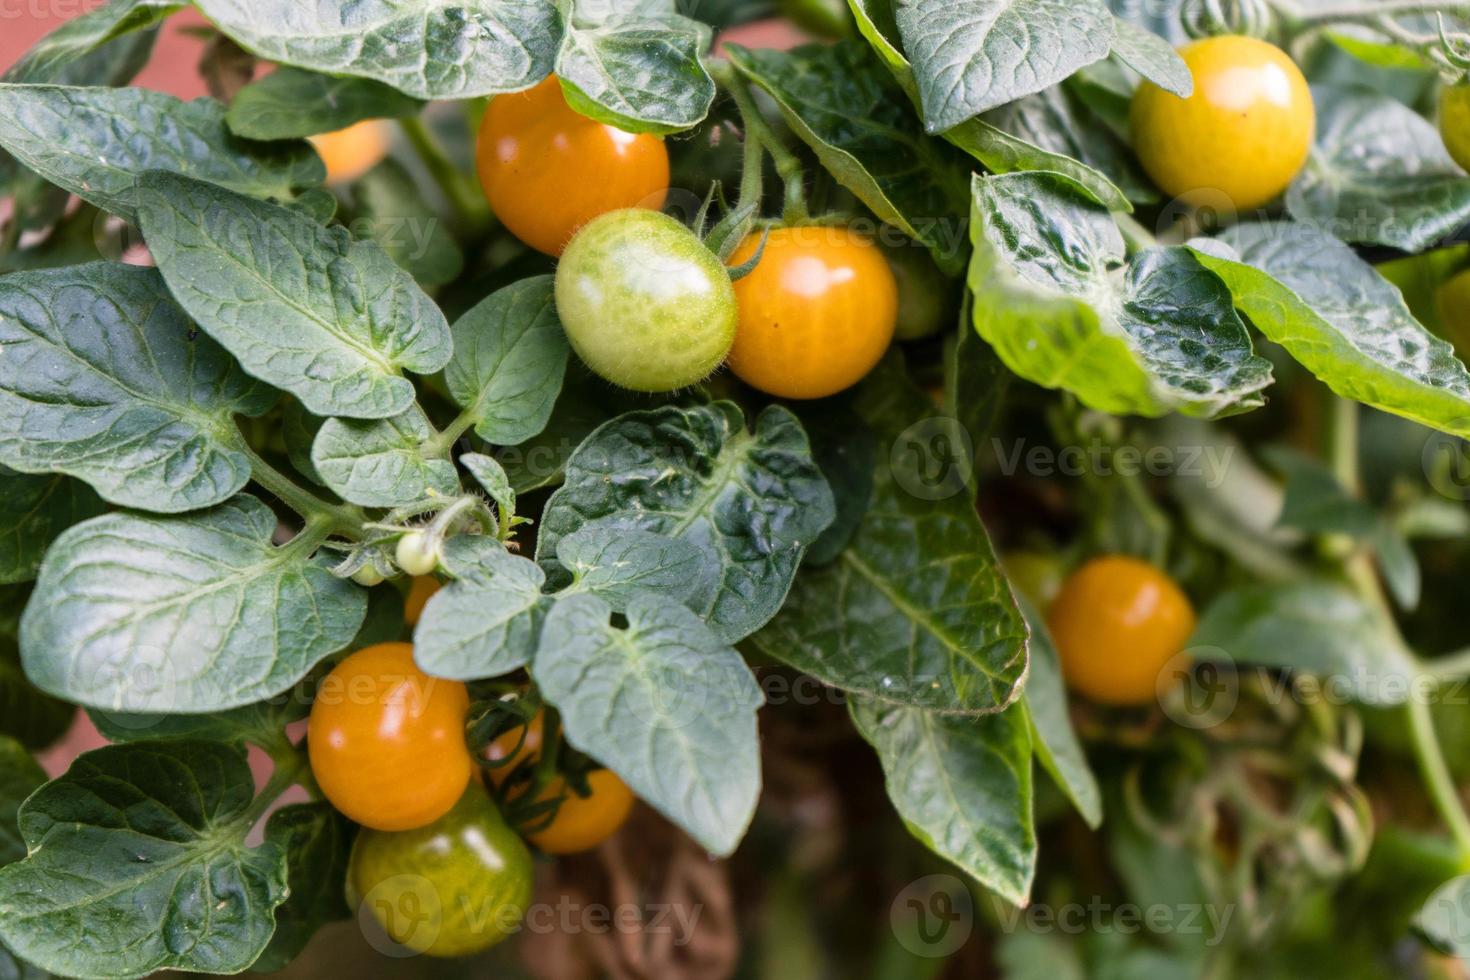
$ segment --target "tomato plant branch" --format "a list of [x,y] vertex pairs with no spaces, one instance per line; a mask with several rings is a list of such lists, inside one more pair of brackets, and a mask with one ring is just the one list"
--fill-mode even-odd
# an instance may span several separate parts
[[[754,141],[770,155],[783,182],[785,193],[782,218],[786,223],[801,223],[809,218],[805,195],[805,172],[799,158],[790,150],[761,113],[746,83],[728,62],[718,62],[710,65],[710,73],[714,80],[731,95],[741,116],[747,142]],[[741,203],[745,203],[746,174],[742,172],[742,194]],[[748,173],[751,168],[748,154],[744,170]]]
[[362,511],[355,506],[332,504],[303,489],[274,467],[250,446],[241,435],[232,446],[246,456],[250,463],[254,481],[283,502],[294,511],[308,521],[315,519],[327,522],[333,530],[349,535],[356,534],[366,519]]
[[424,443],[424,452],[435,457],[448,457],[451,448],[464,434],[472,428],[476,420],[477,410],[472,407],[464,410],[438,434]]
[[482,230],[490,224],[489,208],[478,188],[471,187],[466,177],[451,161],[420,116],[406,116],[398,120],[401,129],[456,213],[462,217],[472,231]]
[[[254,826],[287,789],[310,778],[310,767],[304,752],[293,746],[288,752],[270,754],[275,765],[266,783],[253,800],[243,819],[249,826]],[[307,788],[314,791],[314,780]]]
[[1278,2],[1273,4],[1292,26],[1313,26],[1341,22],[1356,22],[1371,21],[1379,17],[1442,13],[1454,15],[1470,15],[1470,3],[1427,0],[1368,0],[1368,2],[1347,2],[1335,7],[1323,4],[1305,8],[1296,3],[1287,4]]
[[[1428,693],[1415,686],[1407,701],[1406,708],[1413,749],[1426,788],[1438,812],[1450,831],[1463,859],[1470,860],[1470,819],[1447,764],[1433,724]],[[1360,409],[1357,403],[1329,393],[1327,446],[1333,470],[1341,484],[1356,496],[1361,493],[1358,441]],[[1360,551],[1345,559],[1344,569],[1359,593],[1380,610],[1389,629],[1398,635],[1398,629],[1380,581],[1369,563],[1367,554]],[[1433,677],[1433,671],[1423,671]]]

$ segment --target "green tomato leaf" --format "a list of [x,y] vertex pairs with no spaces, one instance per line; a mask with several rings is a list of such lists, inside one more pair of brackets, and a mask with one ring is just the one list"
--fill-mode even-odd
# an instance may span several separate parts
[[1125,270],[1125,242],[1109,212],[1084,196],[1070,179],[1044,172],[975,179],[971,237],[975,247],[969,273],[975,327],[1012,371],[1042,386],[1069,390],[1090,407],[1115,414],[1162,415],[1172,411],[1199,416],[1229,414],[1260,406],[1260,391],[1272,381],[1270,363],[1256,355],[1227,288],[1184,247],[1154,248],[1138,254]]
[[298,138],[336,131],[366,119],[414,116],[419,112],[423,103],[381,83],[362,78],[338,77],[286,66],[277,69],[241,89],[231,102],[225,116],[226,123],[236,135],[255,140],[276,140]]
[[718,567],[710,563],[705,552],[688,540],[598,522],[588,525],[560,539],[557,546],[557,560],[572,575],[572,581],[557,597],[584,592],[593,594],[609,604],[615,612],[622,613],[639,592],[651,592],[693,606],[703,600],[714,587]]
[[1296,219],[1327,229],[1345,241],[1389,245],[1408,251],[1421,251],[1470,222],[1470,178],[1450,156],[1435,125],[1394,98],[1364,89],[1317,85],[1311,90],[1318,115],[1315,146],[1307,165],[1286,192],[1286,207]]
[[100,733],[110,741],[116,743],[166,739],[196,739],[237,745],[252,744],[272,752],[290,745],[290,740],[285,731],[287,725],[304,719],[309,715],[311,700],[310,682],[303,682],[282,693],[262,701],[232,709],[199,714],[128,713],[89,709],[87,713]]
[[414,503],[432,495],[451,497],[460,493],[459,477],[451,459],[433,454],[428,444],[435,432],[421,409],[415,403],[405,412],[392,418],[375,420],[328,419],[319,430],[312,448],[312,465],[324,483],[346,501],[368,507],[391,508]]
[[297,399],[288,396],[285,400],[281,415],[281,434],[288,458],[296,471],[318,485],[325,486],[323,479],[316,471],[311,459],[311,453],[316,437],[326,420],[310,413]]
[[559,708],[568,742],[618,774],[641,799],[652,805],[713,854],[722,857],[734,852],[753,814],[761,786],[756,713],[764,697],[744,661],[685,606],[652,592],[635,595],[626,609],[627,627],[611,626],[612,607],[593,595],[577,595],[558,601],[546,619],[532,671],[546,699]]
[[456,403],[471,413],[477,435],[498,445],[516,445],[538,434],[546,426],[564,379],[569,348],[555,309],[552,276],[537,276],[518,281],[491,294],[459,318],[452,327],[454,354],[444,372],[445,384]]
[[68,20],[46,35],[0,76],[0,81],[27,84],[43,83],[84,86],[113,86],[127,84],[148,61],[156,36],[156,25],[183,5],[170,0],[112,0]]
[[1415,918],[1414,925],[1438,945],[1464,961],[1470,960],[1470,875],[1463,875],[1444,883],[1430,896]]
[[0,461],[25,473],[62,472],[86,481],[110,502],[150,511],[177,512],[218,504],[240,490],[250,478],[250,465],[231,415],[261,415],[274,401],[277,393],[241,372],[227,353],[207,337],[197,336],[155,270],[104,262],[0,277]]
[[958,717],[856,697],[849,699],[850,714],[860,734],[876,749],[885,774],[888,794],[912,836],[1014,905],[1026,905],[1036,865],[1037,845],[1032,814],[1032,746],[1023,711],[1015,710],[981,718]]
[[248,372],[296,395],[313,414],[383,419],[404,413],[415,399],[414,386],[400,371],[428,374],[443,368],[452,353],[449,328],[442,313],[416,283],[375,244],[353,241],[342,228],[325,228],[296,212],[177,175],[151,174],[141,183],[141,223],[154,257],[175,298],[213,338],[234,354]]
[[512,554],[494,538],[460,535],[446,541],[441,564],[453,579],[429,599],[414,633],[415,660],[429,675],[460,680],[474,680],[504,675],[529,663],[536,649],[542,623],[553,600],[542,592],[545,575],[534,561]]
[[555,72],[570,106],[583,114],[631,132],[671,133],[693,127],[706,117],[717,88],[700,62],[710,45],[710,29],[704,24],[668,11],[655,9],[659,5],[606,3],[601,0],[584,0],[571,3],[571,16],[556,59]]
[[[943,137],[982,163],[994,174],[1033,170],[1051,171],[1071,177],[1097,201],[1113,210],[1128,212],[1133,210],[1127,196],[1105,176],[1087,165],[1065,155],[1051,152],[1005,132],[977,118],[969,120],[944,132]],[[913,68],[892,39],[897,37],[892,0],[847,0],[859,30],[917,108],[920,100]]]
[[475,453],[465,453],[460,457],[459,461],[484,490],[502,514],[514,514],[516,509],[516,495],[506,472],[499,462],[492,457]]
[[327,802],[285,806],[274,812],[267,822],[264,839],[284,852],[288,871],[289,898],[274,911],[275,931],[266,949],[251,967],[253,973],[271,973],[284,967],[299,954],[322,925],[351,917],[344,890],[353,835],[353,825]]
[[[30,749],[38,750],[53,744],[69,729],[76,714],[75,706],[42,693],[25,677],[15,637],[0,635],[0,735],[14,738]],[[20,615],[22,602],[16,598],[15,615]]]
[[245,194],[290,199],[295,188],[319,184],[325,177],[321,161],[305,142],[255,144],[235,137],[224,125],[224,107],[210,98],[186,102],[165,94],[137,88],[74,88],[61,86],[0,84],[0,146],[44,178],[102,209],[136,223],[137,180],[146,170],[187,174]]
[[806,436],[795,416],[781,406],[769,406],[758,418],[753,432],[746,432],[742,410],[731,402],[717,402],[686,409],[671,407],[622,415],[603,424],[582,443],[566,464],[566,481],[547,502],[537,542],[537,560],[550,562],[562,539],[594,519],[613,527],[644,530],[686,540],[700,548],[719,571],[718,585],[695,606],[717,636],[728,643],[750,634],[772,618],[785,599],[805,550],[834,519],[832,492],[812,458]]
[[[991,438],[1001,419],[1015,375],[1008,371],[993,348],[982,340],[972,326],[972,296],[965,292],[957,334],[945,344],[944,409],[969,437],[971,447],[981,445]],[[970,482],[973,486],[979,459],[978,453],[971,460]]]
[[57,536],[68,527],[102,513],[105,509],[104,503],[86,484],[62,475],[24,475],[0,465],[0,584],[29,581],[34,578],[46,550]]
[[274,929],[271,912],[287,898],[286,865],[281,847],[271,840],[253,849],[245,845],[254,786],[243,750],[204,741],[173,741],[103,748],[79,757],[64,776],[45,785],[22,805],[18,822],[30,856],[0,870],[0,938],[19,956],[53,972],[72,977],[132,978],[169,968],[211,973],[236,973],[250,966],[264,949]]
[[1399,704],[1411,697],[1417,672],[1412,655],[1384,615],[1344,585],[1328,581],[1310,580],[1295,582],[1248,585],[1222,592],[1205,610],[1190,646],[1207,659],[1214,647],[1235,662],[1296,671],[1332,680],[1334,691],[1343,690],[1362,703],[1373,705]]
[[970,168],[963,155],[942,141],[926,135],[908,107],[904,94],[862,40],[845,40],[833,45],[806,45],[792,51],[752,50],[729,44],[725,51],[738,70],[772,96],[791,129],[810,147],[827,170],[884,221],[929,247],[940,267],[954,276],[962,270],[964,242],[958,225],[944,217],[965,212]]
[[1328,466],[1315,458],[1285,447],[1269,447],[1261,452],[1267,462],[1285,478],[1285,496],[1277,522],[1278,526],[1294,528],[1311,533],[1344,534],[1359,538],[1373,535],[1379,527],[1379,515],[1369,504],[1351,495]]
[[923,394],[912,388],[900,364],[890,358],[859,388],[859,410],[890,452],[879,454],[871,500],[852,540],[834,562],[799,575],[781,612],[754,638],[762,651],[839,689],[892,703],[968,715],[999,711],[1017,698],[1026,663],[1026,629],[968,494],[934,495],[920,473],[908,466],[912,448],[923,456],[923,445],[910,445],[938,421]]
[[1265,336],[1279,344],[1337,394],[1448,432],[1470,436],[1470,374],[1445,342],[1428,333],[1410,314],[1400,293],[1349,247],[1321,230],[1302,223],[1256,223],[1231,227],[1220,240],[1196,240],[1190,243],[1200,261],[1222,279],[1234,295],[1236,305]]
[[837,398],[797,405],[796,410],[811,442],[813,456],[834,495],[834,520],[818,537],[804,557],[804,566],[824,565],[836,559],[847,546],[866,512],[872,496],[874,471],[878,449],[876,437],[860,416],[846,404],[844,399]]
[[21,743],[9,737],[0,736],[0,867],[25,858],[27,849],[19,830],[17,816],[23,802],[47,780],[44,772]]
[[244,705],[280,693],[352,639],[367,610],[365,590],[332,575],[325,562],[312,559],[299,543],[278,548],[270,544],[277,521],[273,511],[251,496],[240,495],[214,509],[186,517],[158,518],[115,513],[80,524],[64,533],[51,548],[22,621],[21,650],[27,674],[41,689],[86,706],[122,712],[207,712]]
[[550,0],[474,0],[446,5],[435,0],[387,0],[369,5],[332,3],[303,5],[293,0],[197,0],[196,6],[225,33],[250,52],[279,63],[331,74],[372,78],[419,99],[461,99],[524,89],[549,74],[562,33],[561,17]]
[[1115,14],[1113,18],[1114,36],[1111,54],[1124,64],[1161,88],[1183,98],[1189,98],[1194,92],[1194,81],[1191,71],[1171,43],[1153,32]]
[[912,60],[928,132],[938,133],[958,125],[978,114],[1058,83],[1080,68],[1107,56],[1114,38],[1112,17],[1102,0],[904,0],[896,5],[896,21],[904,50]]
[[1023,697],[1031,728],[1034,749],[1040,762],[1091,828],[1097,829],[1103,818],[1101,791],[1072,725],[1058,654],[1047,630],[1044,618],[1023,596],[1016,597],[1030,631],[1029,654],[1029,672]]
[[401,163],[389,157],[371,169],[351,186],[357,215],[351,224],[355,232],[376,242],[423,286],[429,288],[445,284],[459,276],[464,264],[463,253],[439,216],[423,199],[418,184]]
[[[1150,203],[1158,200],[1158,190],[1136,161],[1131,150],[1097,115],[1081,104],[1079,99],[1065,86],[1054,86],[986,113],[983,121],[1020,140],[1064,157],[1081,161],[1094,171],[1103,174],[1134,203]],[[1090,197],[1097,198],[1095,191],[1085,186]],[[1043,162],[1034,169],[1050,170]]]

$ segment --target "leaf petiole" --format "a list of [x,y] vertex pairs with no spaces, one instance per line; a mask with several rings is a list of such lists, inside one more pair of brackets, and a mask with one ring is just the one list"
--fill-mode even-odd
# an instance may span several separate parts
[[[809,219],[804,186],[805,172],[800,160],[785,144],[759,110],[745,81],[728,62],[716,62],[709,65],[709,72],[719,86],[726,90],[735,101],[743,123],[746,145],[741,184],[741,195],[736,207],[749,203],[753,199],[758,202],[761,190],[759,150],[763,150],[770,155],[783,182],[785,192],[782,218],[787,224],[802,223]],[[750,143],[756,143],[756,151],[752,151]]]
[[315,519],[327,522],[332,530],[350,536],[358,536],[366,519],[361,509],[351,505],[332,504],[303,489],[274,467],[254,450],[242,434],[237,432],[232,447],[246,456],[250,463],[253,481],[278,498],[294,511],[308,521]]

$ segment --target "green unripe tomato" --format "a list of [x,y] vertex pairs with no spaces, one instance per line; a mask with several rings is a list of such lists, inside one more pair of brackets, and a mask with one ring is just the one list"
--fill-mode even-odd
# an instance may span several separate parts
[[778,7],[782,15],[813,36],[825,38],[843,38],[853,35],[853,20],[845,0],[779,0]]
[[1039,610],[1044,612],[1059,592],[1065,577],[1065,571],[1061,561],[1055,556],[1036,551],[1017,551],[1004,554],[999,558],[1002,568],[1011,585]]
[[366,565],[351,574],[352,580],[358,584],[367,587],[373,587],[384,582],[384,577],[373,565]]
[[374,918],[393,941],[417,952],[440,957],[464,956],[486,950],[516,931],[532,898],[533,864],[528,848],[506,823],[479,781],[475,779],[456,806],[434,823],[412,831],[390,832],[362,829],[353,846],[348,869],[347,896],[351,908]]
[[1470,354],[1470,268],[1457,274],[1442,284],[1437,291],[1436,298],[1444,336],[1462,357]]
[[558,315],[573,349],[592,370],[610,382],[637,391],[665,393],[703,380],[721,364],[733,343],[737,323],[735,294],[727,270],[690,230],[668,215],[644,209],[623,209],[601,215],[578,230],[563,253],[555,277],[555,297]]
[[1440,97],[1439,115],[1439,129],[1446,148],[1454,160],[1464,169],[1470,170],[1470,84],[1461,84],[1444,88]]
[[902,247],[884,246],[883,250],[897,283],[898,309],[895,338],[902,341],[918,340],[935,334],[955,323],[952,301],[959,288],[942,273],[922,246],[912,242]]
[[410,531],[402,536],[396,545],[395,556],[396,562],[401,569],[410,576],[421,576],[431,574],[438,565],[439,553],[437,543],[424,531]]

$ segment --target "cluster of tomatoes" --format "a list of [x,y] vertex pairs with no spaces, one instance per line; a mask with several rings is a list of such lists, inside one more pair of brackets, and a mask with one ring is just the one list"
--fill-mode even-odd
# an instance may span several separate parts
[[[524,92],[494,98],[485,113],[477,153],[480,180],[497,220],[528,246],[557,258],[556,305],[571,345],[592,370],[615,384],[645,392],[669,391],[697,383],[725,363],[746,384],[776,397],[805,399],[829,396],[859,381],[913,322],[941,320],[948,285],[926,259],[927,278],[849,228],[822,222],[767,227],[750,234],[724,262],[685,226],[662,212],[671,179],[668,152],[658,136],[628,133],[585,117],[569,106],[556,77]],[[592,849],[617,831],[632,810],[634,795],[612,771],[594,768],[574,780],[541,762],[555,733],[544,714],[494,739],[476,759],[465,739],[470,696],[464,684],[428,676],[415,666],[411,644],[389,643],[358,651],[341,662],[324,681],[311,714],[308,741],[313,776],[326,798],[364,828],[354,848],[348,888],[370,908],[395,908],[406,895],[438,917],[427,936],[380,916],[392,938],[423,952],[455,956],[491,946],[513,930],[531,896],[531,846],[550,855]],[[1278,196],[1305,164],[1316,125],[1311,93],[1298,67],[1278,47],[1247,37],[1217,37],[1193,43],[1180,52],[1195,78],[1195,94],[1184,100],[1146,82],[1133,99],[1131,119],[1134,146],[1145,169],[1164,191],[1197,207],[1257,208]],[[1044,608],[1066,681],[1073,692],[1104,705],[1133,706],[1154,702],[1169,664],[1182,655],[1196,620],[1189,599],[1167,575],[1147,563],[1121,556],[1097,557],[1063,578],[1054,559],[1019,553],[1004,561],[1016,590]],[[401,540],[397,563],[414,578],[405,616],[413,624],[436,587],[437,553],[423,534]],[[341,164],[382,155],[371,128],[353,128],[318,144],[336,178],[346,177]],[[1446,145],[1457,160],[1470,165],[1470,88],[1451,89],[1442,108]],[[500,809],[531,798],[546,805],[536,826],[511,828]]]
[[[531,897],[533,863],[528,843],[544,854],[561,855],[591,850],[615,833],[631,813],[635,797],[609,769],[592,769],[573,781],[553,770],[540,773],[548,726],[542,713],[494,738],[475,759],[465,737],[471,698],[464,683],[426,675],[415,663],[412,644],[394,642],[367,647],[343,659],[319,685],[309,719],[307,743],[312,774],[321,793],[342,813],[362,826],[349,860],[348,891],[353,904],[368,909],[396,942],[431,955],[460,956],[490,947],[514,931]],[[413,578],[405,604],[405,621],[414,626],[439,582],[428,575]],[[530,816],[518,827],[508,825],[496,800]],[[395,913],[409,905],[419,911],[413,917]]]

